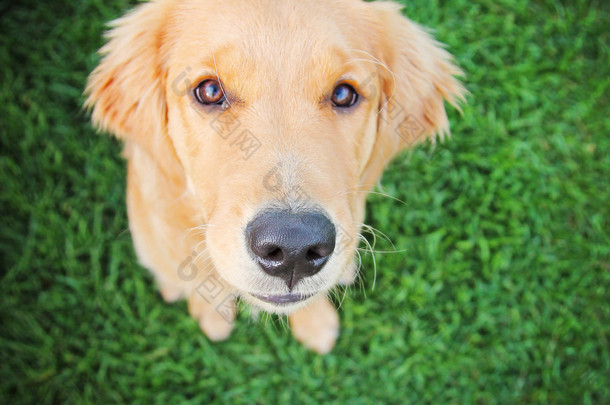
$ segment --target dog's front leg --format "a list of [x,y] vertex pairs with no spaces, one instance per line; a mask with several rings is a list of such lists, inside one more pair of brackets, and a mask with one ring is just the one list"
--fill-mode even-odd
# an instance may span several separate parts
[[327,297],[322,296],[312,303],[289,316],[289,320],[292,330],[293,335],[306,347],[320,354],[329,353],[334,346],[339,333],[339,318],[336,310]]
[[188,309],[191,316],[198,321],[200,327],[207,337],[213,341],[220,341],[228,338],[233,328],[236,311],[235,294],[232,288],[225,283],[216,273],[214,270],[197,281],[195,288],[191,292],[188,299]]

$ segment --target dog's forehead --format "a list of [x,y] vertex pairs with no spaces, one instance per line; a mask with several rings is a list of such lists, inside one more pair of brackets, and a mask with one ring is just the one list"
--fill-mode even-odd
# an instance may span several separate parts
[[[362,0],[310,0],[306,1],[300,0],[187,0],[174,4],[171,21],[180,25],[184,22],[189,21],[189,30],[195,32],[208,29],[215,30],[206,32],[206,35],[221,36],[236,32],[240,32],[247,35],[257,32],[268,32],[279,31],[286,35],[292,32],[308,32],[312,35],[318,31],[321,35],[330,34],[336,34],[341,28],[346,29],[357,23],[357,19],[366,18],[370,10]],[[358,27],[354,27],[352,34],[358,34]]]
[[289,83],[311,87],[322,77],[329,78],[340,75],[350,60],[355,60],[352,50],[367,47],[359,42],[367,38],[361,34],[354,35],[358,29],[357,18],[346,15],[355,12],[352,6],[359,3],[347,1],[350,10],[342,10],[335,5],[329,8],[327,1],[304,2],[291,0],[275,1],[230,1],[185,2],[175,13],[171,20],[175,53],[181,64],[213,66],[214,70],[224,75],[223,79],[240,83],[247,83],[251,80],[269,80],[267,86],[279,85],[278,78],[284,86]]

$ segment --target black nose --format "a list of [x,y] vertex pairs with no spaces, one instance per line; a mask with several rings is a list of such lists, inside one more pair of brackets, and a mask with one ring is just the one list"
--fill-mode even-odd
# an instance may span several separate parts
[[334,249],[336,233],[334,226],[327,217],[319,213],[298,213],[286,211],[267,211],[259,215],[249,223],[246,229],[246,235],[250,249],[261,268],[268,274],[283,279],[291,290],[299,280],[313,275],[320,271],[327,261]]

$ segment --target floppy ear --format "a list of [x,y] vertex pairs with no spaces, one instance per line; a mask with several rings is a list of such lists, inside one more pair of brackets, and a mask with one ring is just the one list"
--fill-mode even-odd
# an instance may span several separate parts
[[385,99],[381,117],[386,126],[382,130],[393,131],[400,146],[407,146],[428,138],[434,140],[437,133],[441,137],[449,133],[449,125],[444,105],[445,100],[458,109],[458,102],[464,100],[465,89],[454,76],[462,76],[463,72],[453,63],[453,58],[444,48],[443,44],[438,42],[420,26],[402,16],[400,5],[390,2],[371,3],[374,8],[379,22],[376,41],[379,58],[385,65],[380,71]]
[[385,165],[398,151],[428,139],[435,141],[437,133],[441,138],[450,132],[444,101],[459,109],[458,103],[464,100],[466,90],[455,77],[463,75],[462,71],[454,65],[452,56],[424,29],[402,15],[400,5],[390,2],[374,2],[368,4],[371,8],[370,20],[375,57],[381,62],[378,72],[380,76],[382,95],[380,102],[377,140],[363,180],[363,184],[374,183]]
[[94,71],[90,74],[85,92],[88,97],[84,105],[92,110],[92,121],[97,128],[114,134],[121,139],[137,142],[150,151],[152,145],[165,133],[167,111],[163,83],[165,79],[163,64],[162,44],[163,34],[162,29],[168,2],[158,1],[138,6],[129,13],[111,23],[111,29],[106,35],[108,42],[98,51],[104,57]]

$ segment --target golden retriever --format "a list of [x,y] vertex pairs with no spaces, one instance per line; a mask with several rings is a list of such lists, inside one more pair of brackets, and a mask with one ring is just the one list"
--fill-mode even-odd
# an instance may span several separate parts
[[112,24],[107,43],[100,51],[104,58],[90,76],[85,90],[94,125],[125,141],[124,154],[128,162],[127,199],[130,228],[139,261],[153,273],[165,301],[171,302],[186,297],[190,313],[211,340],[224,340],[232,332],[236,297],[267,312],[288,314],[294,336],[307,347],[323,354],[331,350],[338,335],[338,316],[327,294],[338,282],[351,283],[357,270],[354,258],[364,217],[365,197],[379,179],[385,165],[399,151],[418,142],[449,133],[444,101],[455,105],[464,98],[465,90],[455,76],[462,74],[449,55],[424,29],[402,16],[399,5],[389,2],[368,3],[360,0],[156,0],[141,5]]

